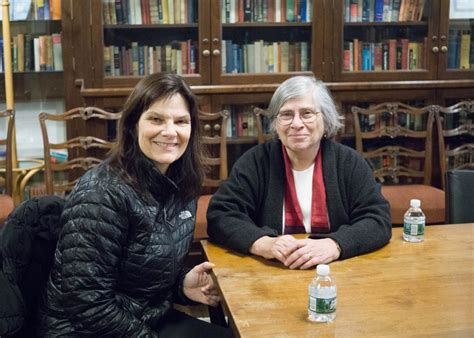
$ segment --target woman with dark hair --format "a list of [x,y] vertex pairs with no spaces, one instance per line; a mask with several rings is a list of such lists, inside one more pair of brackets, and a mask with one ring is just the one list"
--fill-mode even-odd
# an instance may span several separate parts
[[[269,259],[277,259],[291,269],[308,269],[318,264],[351,257],[373,251],[387,244],[391,237],[391,222],[388,202],[384,199],[368,165],[363,158],[352,149],[330,140],[342,126],[342,120],[326,85],[313,77],[297,76],[284,81],[276,90],[271,100],[267,113],[272,122],[271,127],[279,138],[253,148],[243,155],[235,164],[228,180],[221,185],[210,202],[207,214],[209,237],[215,242],[246,254],[254,254]],[[309,233],[308,238],[296,239],[292,234]]]
[[190,89],[179,76],[171,74],[154,74],[141,79],[126,102],[119,125],[118,140],[108,159],[82,176],[68,197],[61,219],[63,228],[56,250],[54,263],[46,291],[42,320],[43,333],[48,336],[173,336],[185,337],[210,336],[232,336],[229,329],[203,322],[173,309],[173,303],[189,304],[200,303],[216,306],[219,301],[218,293],[208,272],[214,266],[208,261],[189,270],[183,266],[193,237],[197,197],[203,177],[199,142],[198,111],[196,100]]

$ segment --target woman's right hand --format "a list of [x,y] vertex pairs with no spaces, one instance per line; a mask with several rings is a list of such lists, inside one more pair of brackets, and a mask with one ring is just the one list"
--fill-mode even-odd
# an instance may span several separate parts
[[274,237],[264,236],[258,239],[254,242],[250,248],[250,253],[269,259],[276,259],[283,263],[284,263],[287,257],[292,254],[295,250],[299,248],[297,240],[293,236],[289,235],[282,235],[284,236]]

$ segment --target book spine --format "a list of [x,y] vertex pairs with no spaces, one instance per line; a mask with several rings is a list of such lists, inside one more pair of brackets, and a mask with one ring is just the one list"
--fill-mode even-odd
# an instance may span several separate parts
[[54,70],[57,71],[63,71],[63,67],[62,48],[62,41],[61,34],[53,34],[52,37],[53,48],[53,52]]

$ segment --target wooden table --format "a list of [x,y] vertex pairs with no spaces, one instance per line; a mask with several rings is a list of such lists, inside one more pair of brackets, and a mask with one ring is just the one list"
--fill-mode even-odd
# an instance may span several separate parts
[[402,228],[394,228],[391,243],[379,251],[342,261],[331,263],[331,272],[338,286],[337,317],[333,323],[314,323],[307,321],[307,287],[316,271],[289,270],[278,262],[268,261],[255,256],[244,256],[204,241],[202,243],[206,256],[216,265],[213,271],[223,297],[223,304],[231,326],[237,334],[243,337],[303,337],[326,336],[352,337],[359,336],[425,336],[474,337],[474,316],[473,312],[474,274],[473,236],[474,224],[427,226],[425,233],[425,241],[421,243],[408,243],[402,240]]

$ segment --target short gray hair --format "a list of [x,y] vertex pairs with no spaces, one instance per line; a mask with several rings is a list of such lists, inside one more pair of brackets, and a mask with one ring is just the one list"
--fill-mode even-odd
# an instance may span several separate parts
[[335,136],[339,129],[343,127],[343,121],[344,117],[340,115],[333,100],[329,90],[323,82],[311,76],[296,76],[288,79],[281,84],[276,90],[272,97],[266,115],[271,119],[271,129],[275,131],[276,118],[281,108],[288,100],[307,95],[312,93],[314,103],[319,103],[323,117],[325,129],[325,133],[328,138]]

